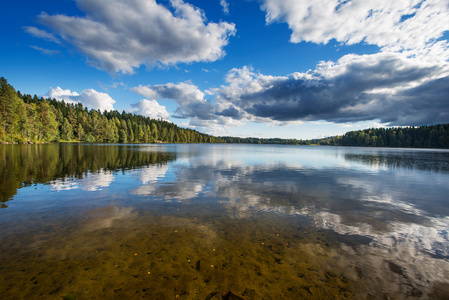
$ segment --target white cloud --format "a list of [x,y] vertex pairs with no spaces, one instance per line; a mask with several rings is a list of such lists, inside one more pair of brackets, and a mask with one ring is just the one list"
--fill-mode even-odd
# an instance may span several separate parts
[[204,98],[204,93],[199,90],[196,86],[190,83],[183,82],[178,84],[168,83],[163,85],[145,86],[140,86],[130,89],[133,91],[146,97],[170,99],[174,101],[178,104],[175,117],[181,118],[196,117],[208,120],[212,118],[212,111],[213,107],[209,101]]
[[70,100],[70,98],[75,97],[79,97],[79,95],[77,92],[73,92],[68,89],[63,89],[58,86],[55,88],[51,88],[47,94],[48,98],[53,98],[57,100],[64,100],[69,101],[73,103],[74,102]]
[[63,100],[67,103],[81,103],[85,106],[95,109],[100,109],[101,111],[108,110],[106,111],[114,110],[113,105],[116,101],[110,97],[107,93],[98,92],[92,89],[87,89],[83,91],[79,94],[73,90],[73,92],[68,89],[64,90],[58,86],[58,87],[50,89],[46,96],[48,98],[55,99],[59,101]]
[[140,85],[137,87],[131,88],[130,90],[141,95],[150,99],[156,99],[158,98],[158,94],[157,92],[153,90],[151,86],[144,86]]
[[62,53],[60,51],[56,50],[47,49],[32,45],[33,46],[30,46],[31,48],[41,52],[42,53],[46,55],[52,56],[55,55]]
[[213,104],[209,100],[205,98],[205,94],[196,86],[188,82],[177,83],[179,84],[169,83],[162,85],[154,85],[140,86],[132,88],[130,90],[146,97],[157,99],[169,99],[175,101],[178,105],[178,106],[173,117],[178,118],[190,118],[190,128],[202,127],[206,129],[208,133],[215,132],[217,127],[230,126],[236,126],[241,125],[240,121],[232,117],[215,113],[217,109],[223,110],[225,106],[217,106]]
[[34,36],[35,37],[44,39],[52,42],[59,43],[60,43],[60,40],[52,34],[44,30],[39,29],[35,27],[30,26],[26,26],[22,28],[28,33]]
[[130,111],[133,113],[148,117],[152,119],[159,119],[168,120],[169,118],[169,114],[167,111],[165,106],[161,105],[155,100],[142,99],[140,102],[130,105],[134,108]]
[[[285,81],[285,84],[296,84],[296,87],[281,84],[277,89],[265,88],[258,99],[266,102],[260,103],[252,102],[252,113],[261,116],[267,116],[276,120],[300,118],[314,120],[321,118],[328,121],[346,122],[379,119],[383,122],[398,125],[418,125],[449,121],[446,97],[442,96],[449,91],[443,87],[449,79],[449,44],[447,40],[439,40],[449,28],[449,6],[447,1],[433,0],[366,1],[362,0],[308,0],[304,1],[284,0],[263,0],[261,7],[266,13],[266,22],[286,22],[292,31],[290,42],[298,43],[303,41],[326,44],[332,39],[348,45],[363,43],[380,46],[379,53],[371,55],[345,55],[336,62],[321,62],[313,72],[291,74],[292,80]],[[256,94],[249,92],[244,97],[254,98]],[[273,94],[279,97],[279,102],[272,98]],[[259,79],[251,81],[255,85]],[[273,107],[275,101],[279,106]]]
[[225,77],[225,82],[229,85],[220,87],[219,89],[211,89],[215,92],[219,92],[223,96],[230,99],[237,99],[243,94],[251,94],[260,92],[269,88],[273,86],[277,82],[283,81],[289,78],[287,77],[283,77],[269,76],[258,73],[255,73],[253,68],[249,66],[245,66],[240,69],[236,68],[231,69]]
[[243,122],[239,120],[234,119],[230,117],[225,117],[216,115],[216,119],[210,120],[202,120],[196,117],[192,117],[187,127],[194,129],[201,128],[201,131],[207,134],[216,136],[220,136],[231,135],[230,127],[235,127],[242,126]]
[[292,122],[324,120],[341,123],[376,120],[393,125],[417,125],[441,123],[449,121],[448,99],[449,65],[423,60],[419,57],[409,57],[407,53],[383,52],[371,55],[346,55],[336,62],[321,62],[315,70],[304,73],[294,73],[287,76],[269,76],[254,72],[253,68],[247,67],[231,70],[226,77],[227,84],[213,90],[217,96],[215,97],[216,106],[229,107],[218,114],[230,116],[243,116],[247,120],[262,122],[276,122],[280,125],[286,125]]
[[[144,95],[175,100],[179,106],[176,112],[179,117],[191,118],[190,125],[213,128],[221,125],[236,126],[246,121],[264,122],[279,126],[297,124],[306,121],[318,121],[323,120],[334,123],[352,123],[362,121],[372,121],[393,125],[417,125],[449,122],[448,100],[449,64],[449,44],[447,40],[438,40],[449,27],[449,6],[443,1],[427,0],[373,1],[351,0],[347,1],[333,0],[302,1],[290,0],[262,0],[262,7],[266,12],[266,22],[286,22],[292,31],[291,42],[298,43],[302,41],[326,43],[333,39],[346,44],[366,43],[379,46],[381,50],[377,54],[365,55],[348,54],[336,61],[320,62],[313,71],[293,73],[285,76],[272,76],[259,73],[247,66],[230,70],[225,78],[226,85],[201,92],[194,84],[186,83],[136,87],[132,90]],[[216,98],[205,101],[205,94]]]
[[223,11],[225,14],[229,14],[229,2],[228,4],[227,0],[220,0],[220,4],[222,7]]
[[[153,65],[159,63],[165,65],[170,65],[182,62],[186,63],[203,61],[208,62],[222,58],[225,54],[223,48],[227,45],[229,37],[235,34],[235,24],[224,22],[217,23],[211,22],[207,23],[203,11],[181,0],[170,0],[174,13],[154,0],[132,0],[124,2],[120,0],[103,1],[99,0],[76,0],[80,9],[86,13],[85,17],[58,15],[50,15],[43,13],[38,16],[38,21],[52,30],[54,34],[86,55],[89,59],[89,63],[96,67],[112,73],[116,72],[131,73],[142,64]],[[27,31],[37,36],[49,39],[42,30],[33,27]]]
[[126,88],[127,88],[126,84],[123,82],[112,82],[112,84],[104,84],[100,82],[96,83],[104,90],[115,89],[119,87]]
[[97,92],[96,90],[92,89],[87,89],[82,92],[79,97],[79,102],[80,102],[89,107],[96,108],[102,111],[107,110],[107,111],[114,110],[113,105],[116,101],[110,97],[107,93]]
[[449,6],[447,1],[435,0],[401,0],[397,1],[383,0],[372,1],[358,0],[343,1],[339,0],[308,0],[304,1],[288,0],[263,0],[261,8],[266,11],[266,22],[286,22],[292,31],[291,42],[296,43],[303,41],[326,44],[332,39],[348,44],[353,44],[364,42],[369,44],[398,49],[406,49],[423,48],[442,36],[445,31],[449,30]]
[[[226,85],[203,92],[196,86],[188,82],[173,84],[140,86],[130,89],[145,96],[174,100],[178,105],[175,117],[190,118],[190,126],[207,128],[208,132],[214,134],[226,131],[228,126],[238,126],[247,121],[268,123],[274,126],[296,125],[306,121],[318,121],[323,120],[334,123],[353,123],[363,121],[381,122],[385,125],[416,125],[444,123],[449,121],[448,99],[449,87],[449,65],[433,59],[424,60],[422,56],[414,56],[406,52],[385,52],[369,55],[358,55],[352,54],[344,56],[336,62],[321,62],[315,69],[304,73],[298,72],[285,76],[275,76],[265,75],[255,71],[252,67],[235,68],[229,71],[225,78]],[[205,99],[205,93],[211,96],[215,95],[214,101]]]

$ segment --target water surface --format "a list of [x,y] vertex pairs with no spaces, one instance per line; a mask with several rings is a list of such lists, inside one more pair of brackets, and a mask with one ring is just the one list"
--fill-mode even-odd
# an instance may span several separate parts
[[217,299],[239,297],[246,299],[344,299],[348,298],[443,299],[449,294],[449,151],[438,150],[288,146],[281,145],[0,145],[0,254],[0,299],[36,298],[75,299],[131,298],[166,299]]

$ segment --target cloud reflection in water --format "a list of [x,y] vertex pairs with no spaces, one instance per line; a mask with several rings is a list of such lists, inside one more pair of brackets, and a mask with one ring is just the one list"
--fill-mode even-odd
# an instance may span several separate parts
[[[332,230],[342,235],[355,234],[373,238],[372,245],[378,247],[387,247],[406,248],[412,251],[422,251],[435,256],[449,258],[449,243],[447,233],[449,229],[449,217],[443,213],[448,206],[440,205],[449,192],[448,187],[439,186],[440,190],[436,192],[434,186],[429,182],[439,182],[442,176],[447,176],[444,169],[438,169],[445,174],[435,173],[431,176],[423,170],[424,162],[418,161],[414,169],[412,156],[418,156],[412,152],[393,152],[391,156],[400,155],[407,157],[396,161],[407,161],[407,165],[395,164],[395,169],[390,169],[391,164],[385,163],[381,169],[369,159],[353,159],[359,154],[340,152],[333,153],[320,150],[315,153],[308,152],[302,157],[298,157],[302,154],[283,149],[284,153],[278,153],[274,156],[269,153],[251,153],[250,157],[242,157],[237,154],[223,151],[218,155],[213,151],[207,155],[197,155],[189,161],[189,165],[173,163],[164,168],[164,174],[173,173],[175,179],[168,182],[153,182],[139,186],[132,191],[134,195],[155,197],[171,201],[191,201],[195,199],[212,203],[221,203],[232,217],[243,218],[265,212],[274,212],[283,214],[307,216],[319,227]],[[153,177],[158,179],[160,170],[153,168]],[[149,176],[149,168],[141,171]],[[388,157],[390,149],[381,155]],[[430,165],[430,171],[434,170],[434,166]],[[408,172],[411,168],[416,172]],[[394,158],[384,158],[389,161]]]
[[115,178],[112,172],[104,170],[100,170],[96,173],[89,172],[81,179],[66,178],[62,179],[58,179],[50,184],[50,189],[56,191],[60,191],[76,189],[80,188],[85,191],[97,191],[103,188],[109,187]]

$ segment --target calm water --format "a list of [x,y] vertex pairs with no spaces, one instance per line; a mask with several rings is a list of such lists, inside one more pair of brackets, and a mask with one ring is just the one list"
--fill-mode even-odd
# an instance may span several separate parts
[[0,145],[0,299],[102,299],[106,298],[189,299],[368,299],[447,299],[449,292],[449,151],[427,150],[247,145]]

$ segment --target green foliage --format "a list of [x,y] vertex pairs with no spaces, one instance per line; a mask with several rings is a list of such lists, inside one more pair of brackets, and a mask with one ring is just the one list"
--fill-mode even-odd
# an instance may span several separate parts
[[89,143],[95,143],[96,141],[95,137],[90,133],[89,133],[85,135],[84,142]]
[[26,124],[26,120],[25,105],[16,92],[12,86],[8,84],[6,78],[0,77],[0,120],[1,124],[0,135],[0,139],[7,142],[19,142],[23,140],[22,136],[24,128]]
[[425,148],[449,148],[449,124],[415,127],[379,128],[377,129],[373,128],[364,130],[347,132],[344,136],[337,136],[320,139],[305,140],[287,139],[273,138],[269,139],[251,138],[225,137],[221,137],[225,143],[263,144],[307,145],[353,146],[370,147],[402,147]]
[[376,129],[374,128],[356,131],[347,132],[344,136],[331,137],[319,140],[316,142],[322,145],[349,146],[374,147],[396,147],[429,148],[449,148],[449,124],[440,124],[431,126],[409,127],[381,128]]
[[37,120],[36,125],[38,130],[37,133],[37,142],[52,142],[57,141],[59,135],[58,124],[56,117],[54,113],[55,109],[45,100],[41,100],[37,106]]
[[79,142],[80,141],[84,138],[84,130],[82,125],[80,124],[82,123],[78,123],[76,132],[76,136]]
[[68,119],[64,119],[62,128],[61,129],[61,139],[67,141],[69,141],[73,139],[74,137],[73,129],[71,124],[69,123]]
[[77,140],[81,142],[96,143],[156,143],[160,142],[175,143],[223,143],[222,139],[200,133],[194,130],[180,128],[173,123],[124,112],[110,111],[89,110],[81,104],[67,104],[63,101],[47,100],[35,96],[18,94],[10,84],[2,77],[0,81],[0,142],[27,143],[40,143]]

